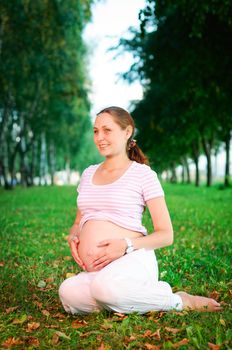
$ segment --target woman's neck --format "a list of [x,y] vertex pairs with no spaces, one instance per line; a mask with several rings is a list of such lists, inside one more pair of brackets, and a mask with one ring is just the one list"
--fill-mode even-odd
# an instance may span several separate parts
[[107,170],[122,169],[128,166],[131,162],[131,161],[126,154],[125,156],[119,155],[121,156],[115,156],[110,158],[106,158],[104,162],[103,163],[103,168]]

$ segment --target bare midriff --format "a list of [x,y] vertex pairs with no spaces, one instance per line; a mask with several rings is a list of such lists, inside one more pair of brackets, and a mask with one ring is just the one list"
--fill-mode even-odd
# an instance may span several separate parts
[[94,271],[91,265],[94,258],[99,255],[100,251],[105,249],[101,247],[97,247],[98,243],[106,239],[122,239],[126,237],[130,238],[134,238],[143,236],[143,234],[139,232],[129,230],[119,226],[113,223],[108,221],[94,220],[90,220],[85,223],[80,233],[79,234],[79,238],[78,253],[81,259],[85,265],[87,271]]

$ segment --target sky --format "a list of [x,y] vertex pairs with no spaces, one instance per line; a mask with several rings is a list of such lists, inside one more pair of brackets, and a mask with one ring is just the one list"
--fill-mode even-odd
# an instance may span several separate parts
[[[91,91],[89,97],[92,106],[91,113],[91,117],[94,121],[97,112],[110,105],[115,105],[130,110],[130,101],[142,99],[142,88],[139,82],[136,82],[131,85],[117,77],[119,73],[127,72],[133,62],[133,58],[131,54],[127,53],[114,59],[115,53],[106,51],[118,44],[120,38],[128,35],[128,29],[130,26],[139,28],[139,23],[138,16],[140,9],[144,9],[146,0],[99,0],[92,6],[92,21],[86,27],[84,34],[84,39],[90,51],[89,55],[88,72],[91,83]],[[220,177],[224,175],[225,154],[223,148],[216,160],[212,155],[213,171],[215,175]],[[206,161],[205,156],[201,155],[199,166],[202,171],[206,168]]]
[[126,109],[130,107],[130,100],[142,99],[142,88],[138,81],[131,85],[119,78],[117,74],[128,71],[133,61],[132,55],[128,53],[120,57],[113,59],[115,52],[106,52],[109,48],[117,45],[120,38],[125,36],[130,26],[139,27],[138,13],[140,9],[144,8],[145,4],[145,0],[100,0],[92,8],[92,21],[87,26],[85,30],[84,37],[86,44],[90,47],[89,64],[89,75],[92,82],[92,87],[90,95],[90,100],[92,104],[92,108],[91,115],[93,119],[96,113],[105,107],[112,105],[116,105]]

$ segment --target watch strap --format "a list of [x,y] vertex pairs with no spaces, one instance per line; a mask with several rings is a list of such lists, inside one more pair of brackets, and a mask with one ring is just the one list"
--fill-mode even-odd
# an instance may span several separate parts
[[130,239],[126,237],[124,238],[127,244],[126,253],[126,254],[130,253],[134,251],[134,247],[132,242],[131,239]]

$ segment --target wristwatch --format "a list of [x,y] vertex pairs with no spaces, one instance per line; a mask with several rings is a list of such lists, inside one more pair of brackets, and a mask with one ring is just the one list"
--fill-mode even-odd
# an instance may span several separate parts
[[127,244],[127,247],[125,252],[126,254],[130,253],[134,251],[134,247],[131,240],[128,238],[124,238]]

